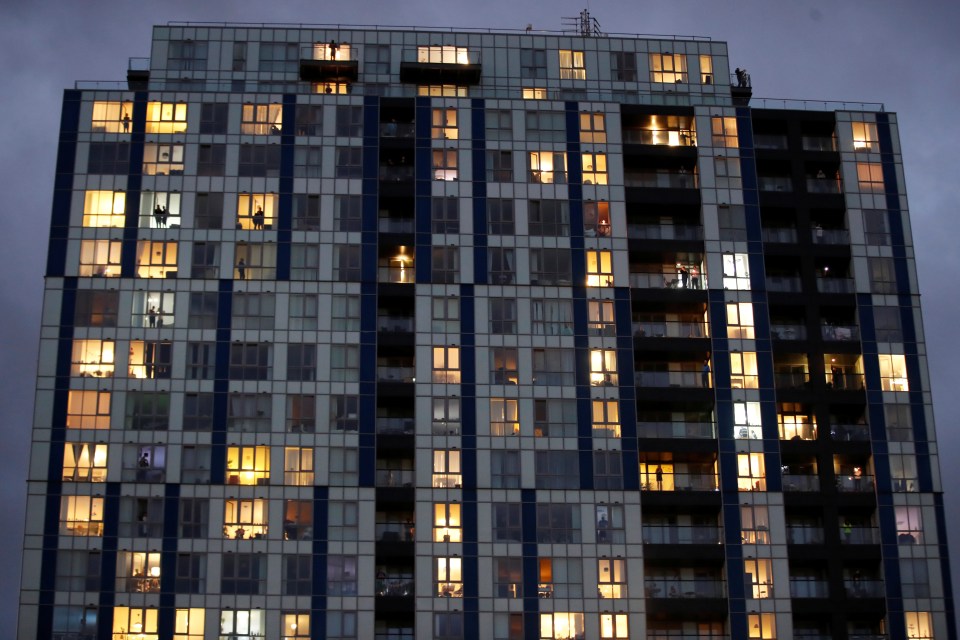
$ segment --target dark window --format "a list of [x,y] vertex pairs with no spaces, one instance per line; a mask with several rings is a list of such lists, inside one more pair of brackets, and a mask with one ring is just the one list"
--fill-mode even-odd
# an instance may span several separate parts
[[488,233],[494,235],[514,235],[515,231],[514,200],[510,199],[501,199],[489,198],[487,202]]
[[616,81],[633,82],[637,81],[636,58],[635,52],[611,52],[611,61],[612,79]]
[[115,291],[102,291],[78,290],[74,318],[74,325],[80,327],[116,327],[117,323],[119,292]]
[[176,569],[175,592],[186,594],[201,594],[205,592],[206,561],[205,554],[197,553],[178,553],[176,557]]
[[293,197],[293,226],[294,230],[309,230],[314,231],[319,230],[320,224],[320,197],[317,195],[295,194]]
[[322,125],[323,105],[297,105],[296,110],[296,136],[317,136],[322,135]]
[[130,145],[126,142],[91,142],[89,148],[87,174],[127,174],[129,170],[129,163],[130,159],[129,152]]
[[[212,427],[214,400],[214,393],[185,393],[184,399],[182,427],[184,431],[210,431]],[[190,343],[187,350],[209,347],[212,357],[213,343]],[[209,369],[212,374],[212,365]]]
[[223,193],[197,193],[195,201],[194,228],[199,229],[220,229],[222,225],[223,211]]
[[217,329],[218,295],[216,292],[195,292],[190,294],[189,301],[188,328],[193,329]]
[[226,144],[200,144],[198,148],[198,155],[197,176],[224,176],[226,168]]
[[266,558],[264,554],[241,553],[229,554],[222,554],[221,577],[221,584],[220,593],[227,595],[253,595],[260,594],[266,577]]
[[240,146],[239,155],[238,176],[243,177],[278,177],[280,167],[280,145],[245,144]]
[[226,103],[203,103],[201,107],[200,134],[226,134],[228,131],[228,119],[229,105]]

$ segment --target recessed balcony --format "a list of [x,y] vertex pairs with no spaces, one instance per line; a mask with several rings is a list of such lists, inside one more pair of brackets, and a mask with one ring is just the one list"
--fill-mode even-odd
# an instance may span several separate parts
[[405,49],[401,53],[400,78],[402,82],[423,85],[438,85],[447,84],[460,86],[475,85],[480,82],[482,69],[479,51],[471,51],[464,47],[448,45],[431,45]]

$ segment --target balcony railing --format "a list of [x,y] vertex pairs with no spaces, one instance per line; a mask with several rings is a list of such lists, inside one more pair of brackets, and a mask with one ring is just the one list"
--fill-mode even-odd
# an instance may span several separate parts
[[414,176],[414,167],[410,166],[397,166],[381,165],[379,169],[379,176],[381,181],[394,182],[399,182],[413,180]]
[[826,580],[800,580],[790,579],[790,589],[791,597],[796,598],[826,598],[830,596],[829,585]]
[[700,473],[672,473],[662,472],[662,478],[659,482],[652,472],[642,479],[641,490],[646,491],[715,491],[717,487],[717,481],[715,475]]
[[376,432],[379,434],[413,434],[415,431],[415,420],[412,418],[390,417],[378,417],[376,420]]
[[840,528],[840,535],[841,543],[855,545],[868,544],[879,544],[881,541],[879,528],[873,527],[850,527],[847,529],[842,526]]
[[759,149],[784,150],[788,148],[787,136],[778,134],[754,134],[754,148]]
[[413,542],[415,538],[413,525],[405,522],[393,522],[379,523],[375,523],[375,540],[379,542]]
[[413,332],[415,329],[415,318],[406,316],[378,316],[377,323],[377,327],[378,331],[387,332]]
[[809,373],[804,371],[790,371],[786,372],[775,372],[774,377],[775,387],[779,389],[796,389],[808,386],[810,379]]
[[376,486],[381,487],[414,487],[415,475],[413,469],[386,469],[378,468],[376,471]]
[[817,288],[820,293],[854,293],[856,289],[854,278],[842,277],[817,277]]
[[776,340],[803,340],[807,338],[806,326],[801,324],[771,324],[771,337]]
[[415,270],[411,267],[381,267],[378,268],[378,282],[383,283],[392,283],[413,284],[415,281]]
[[788,544],[823,544],[824,540],[824,533],[822,527],[817,526],[799,525],[791,525],[787,523],[787,540]]
[[415,367],[400,367],[378,366],[377,371],[377,376],[379,381],[388,382],[413,382],[415,375]]
[[699,186],[696,174],[679,172],[647,172],[627,171],[624,177],[624,186],[635,188],[662,188],[685,189],[695,189]]
[[782,243],[793,244],[797,242],[797,233],[795,228],[788,227],[782,228],[763,228],[762,238],[764,242],[773,243]]
[[380,217],[378,220],[378,230],[382,233],[413,233],[415,230],[415,218]]
[[793,192],[792,182],[790,178],[785,176],[758,176],[758,188],[760,191],[777,192]]
[[848,597],[853,598],[877,598],[885,596],[885,588],[883,580],[871,579],[849,579],[844,581],[845,589]]
[[380,123],[379,128],[380,136],[386,138],[411,138],[415,137],[415,125],[412,123],[400,123],[391,122],[387,123]]
[[631,288],[644,289],[664,289],[695,290],[706,289],[708,285],[705,274],[699,274],[695,277],[689,274],[684,287],[682,277],[675,271],[657,271],[638,271],[629,273],[629,284]]
[[840,181],[833,177],[806,177],[806,189],[808,193],[819,194],[838,194],[842,191]]
[[697,371],[635,371],[635,377],[636,385],[643,387],[672,387],[695,388],[704,387],[710,385],[702,385],[701,372]]
[[[404,577],[388,577],[384,578],[378,578],[375,583],[376,595],[380,596],[395,597],[408,597],[414,595],[415,582],[412,578]],[[386,640],[396,640],[402,636],[392,634],[381,636]],[[412,632],[409,637],[412,640],[413,637]]]
[[859,341],[860,337],[858,325],[822,325],[821,330],[823,340],[828,341]]
[[663,321],[642,321],[632,323],[634,337],[679,338],[691,338],[708,337],[707,324],[701,320],[680,321],[676,320],[667,320]]
[[696,132],[689,129],[672,129],[660,130],[636,128],[626,128],[622,130],[623,144],[634,144],[668,146],[696,146]]
[[803,492],[820,491],[820,481],[819,476],[802,474],[783,474],[783,491],[788,491],[792,492],[801,491]]
[[799,276],[774,276],[768,275],[766,278],[766,286],[768,291],[775,292],[800,292],[802,289],[802,284]]
[[666,579],[648,578],[644,580],[645,595],[649,598],[725,598],[725,583],[721,580],[693,579]]
[[694,438],[711,439],[716,437],[715,425],[710,422],[689,422],[679,421],[645,422],[637,422],[637,437],[644,438]]
[[825,377],[827,387],[836,390],[863,390],[864,386],[864,375],[861,373],[847,373],[845,372],[836,374],[828,371]]
[[816,227],[811,230],[812,241],[817,244],[835,244],[846,245],[850,243],[850,238],[849,231],[845,229],[827,229]]
[[677,240],[703,240],[703,228],[699,225],[671,224],[627,224],[627,238],[636,239]]
[[830,136],[802,136],[802,149],[808,151],[835,151],[837,150],[835,137]]
[[649,544],[718,544],[721,540],[721,528],[715,525],[699,526],[652,525],[643,525],[643,542]]
[[854,475],[841,475],[837,477],[837,487],[839,491],[848,493],[871,492],[874,490],[874,480],[873,476],[864,474],[858,477]]

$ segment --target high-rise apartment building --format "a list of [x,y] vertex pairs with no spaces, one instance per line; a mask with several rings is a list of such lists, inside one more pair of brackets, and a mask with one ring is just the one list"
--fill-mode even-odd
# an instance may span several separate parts
[[26,530],[19,640],[247,640],[251,638],[425,640],[955,638],[941,487],[896,116],[877,105],[753,101],[747,73],[731,74],[726,44],[705,39],[603,35],[585,16],[572,33],[172,24],[155,28],[149,62],[132,61],[127,83],[82,84],[64,94],[49,248]]

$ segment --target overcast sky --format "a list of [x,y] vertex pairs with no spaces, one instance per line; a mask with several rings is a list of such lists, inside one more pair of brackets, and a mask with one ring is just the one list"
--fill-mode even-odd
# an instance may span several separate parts
[[[170,21],[435,26],[561,29],[561,17],[576,16],[585,4],[577,0],[534,2],[522,0],[451,1],[447,2],[351,0],[346,2],[217,0],[165,0],[161,2],[86,0],[1,0],[0,5],[0,72],[5,94],[0,103],[0,219],[8,220],[0,229],[0,422],[5,437],[0,452],[0,503],[5,524],[0,535],[0,637],[14,637],[28,458],[43,281],[62,91],[78,80],[124,80],[128,57],[149,57],[152,25]],[[647,2],[629,1],[593,2],[589,9],[606,32],[693,35],[729,42],[730,64],[751,72],[755,97],[877,102],[898,113],[923,307],[943,475],[953,544],[960,540],[960,437],[953,418],[960,410],[952,365],[960,361],[957,294],[960,182],[950,148],[960,140],[957,112],[960,101],[960,2],[887,0],[734,0]],[[955,576],[960,566],[960,549],[951,548]]]

